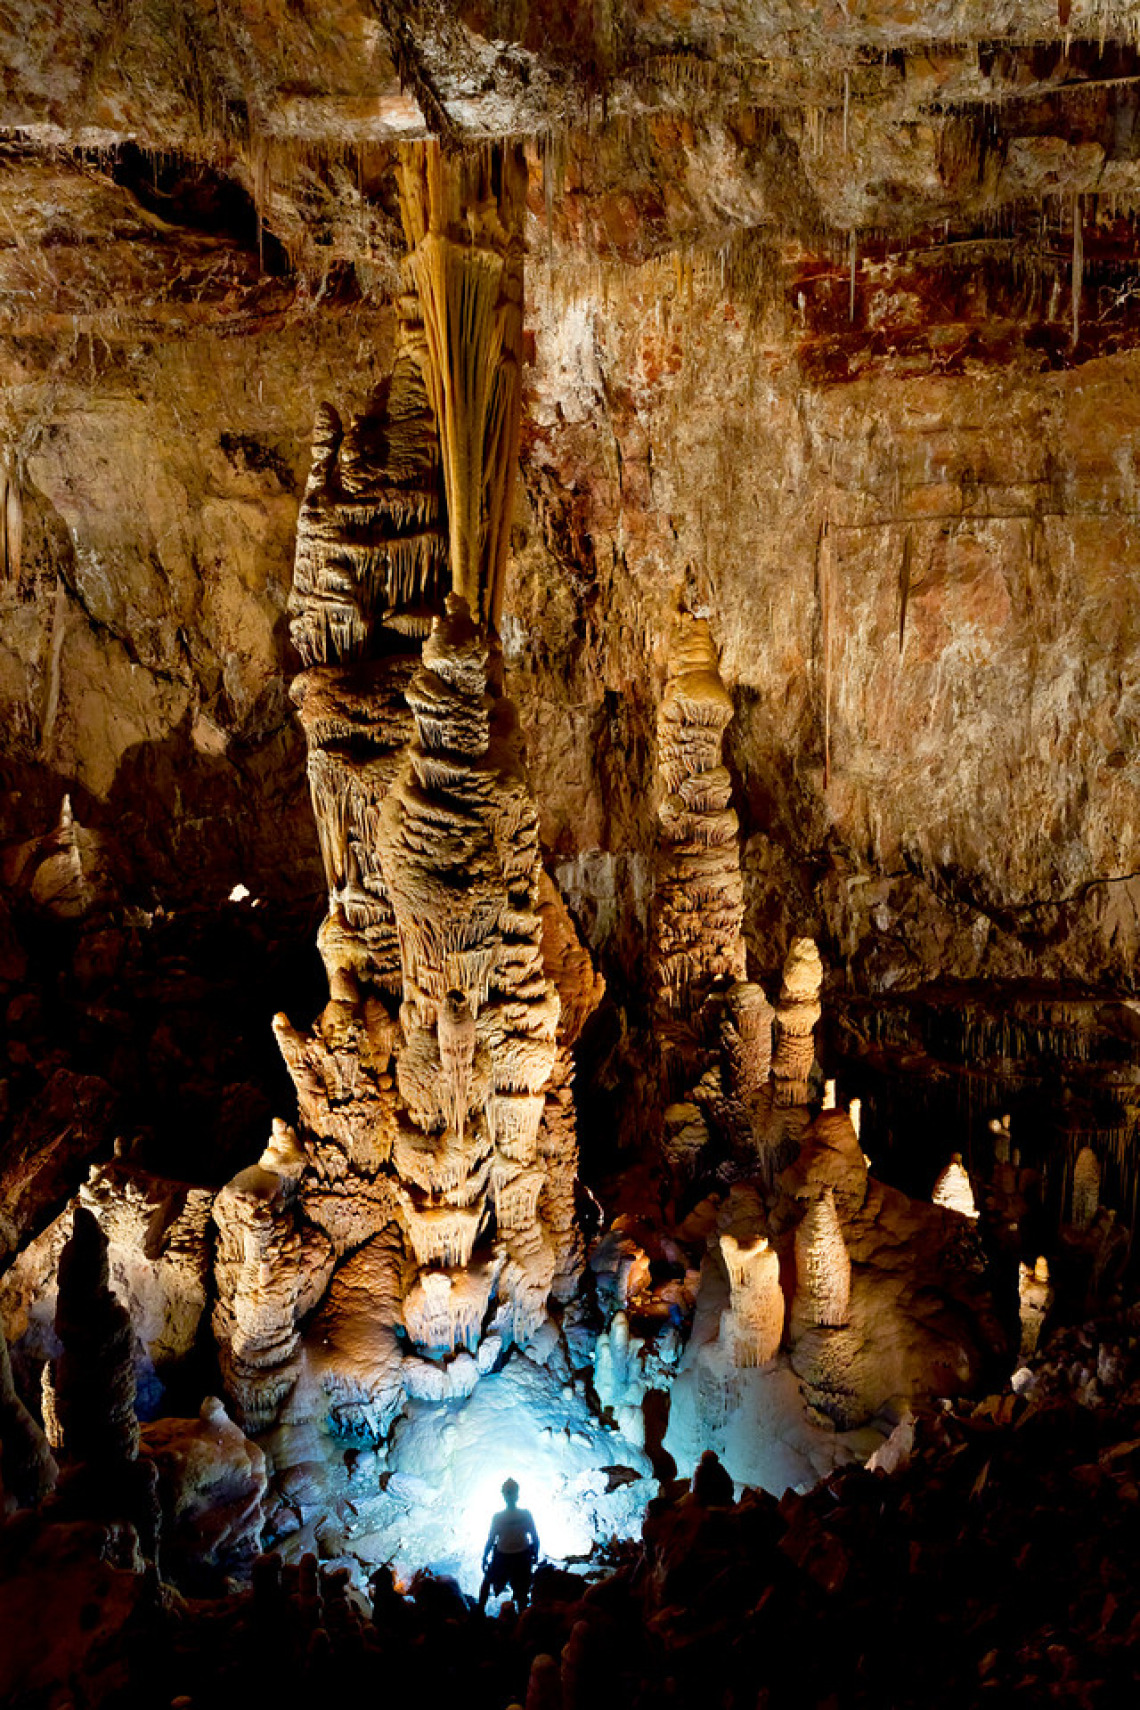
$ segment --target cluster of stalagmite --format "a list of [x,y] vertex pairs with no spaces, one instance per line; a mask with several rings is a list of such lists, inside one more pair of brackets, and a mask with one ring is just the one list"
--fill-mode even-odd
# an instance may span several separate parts
[[739,853],[739,822],[731,804],[732,782],[722,759],[723,735],[734,708],[721,679],[707,620],[682,614],[669,657],[667,684],[658,713],[658,764],[662,787],[654,924],[659,1008],[687,1020],[696,1016],[715,981],[745,979],[745,951],[741,930],[744,908]]
[[1028,1360],[1036,1351],[1044,1324],[1055,1297],[1047,1258],[1040,1254],[1031,1268],[1022,1262],[1019,1266],[1019,1300],[1021,1333],[1018,1354],[1022,1361]]
[[743,1245],[730,1232],[720,1236],[720,1249],[730,1286],[729,1340],[734,1364],[743,1367],[761,1367],[775,1358],[782,1341],[785,1317],[785,1302],[781,1287],[778,1255],[763,1236]]
[[413,727],[405,693],[418,661],[417,645],[442,604],[447,584],[447,544],[438,442],[414,340],[405,321],[394,371],[373,396],[367,411],[345,429],[332,406],[322,405],[314,429],[312,469],[300,511],[291,607],[291,636],[304,666],[291,688],[307,738],[310,788],[329,894],[329,913],[319,938],[334,997],[350,997],[361,984],[399,993],[399,962],[394,925],[376,850],[377,816]]
[[[571,1295],[583,1261],[573,1202],[577,1164],[570,1047],[601,990],[556,897],[541,913],[538,827],[513,706],[501,693],[497,643],[519,426],[525,159],[516,145],[494,145],[449,158],[432,141],[406,150],[397,173],[408,249],[394,372],[347,430],[330,407],[321,408],[298,532],[291,630],[304,667],[292,690],[308,740],[310,784],[329,890],[329,912],[319,937],[331,998],[309,1034],[276,1017],[276,1036],[298,1093],[297,1135],[278,1123],[269,1151],[219,1195],[216,1329],[229,1391],[246,1426],[311,1409],[314,1393],[342,1431],[380,1436],[407,1394],[428,1398],[466,1393],[495,1348],[533,1335],[554,1295]],[[574,1014],[560,1026],[560,993]]]
[[822,980],[822,963],[814,940],[803,937],[793,940],[784,968],[782,984],[775,1011],[775,1047],[772,1066],[777,1103],[781,1105],[803,1104],[807,1101],[809,1080],[815,1057],[814,1030],[821,1016],[820,991]]

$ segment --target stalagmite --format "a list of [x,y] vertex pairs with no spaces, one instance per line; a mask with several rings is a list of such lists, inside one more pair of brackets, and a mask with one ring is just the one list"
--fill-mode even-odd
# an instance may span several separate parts
[[[446,158],[433,141],[407,150],[398,172],[408,250],[393,372],[347,429],[328,405],[317,414],[311,472],[299,520],[290,618],[304,668],[292,687],[308,743],[310,784],[330,904],[319,937],[331,998],[309,1034],[277,1016],[275,1034],[298,1094],[297,1134],[279,1124],[263,1158],[218,1195],[215,1329],[229,1394],[242,1425],[264,1424],[321,1396],[338,1430],[377,1439],[409,1393],[431,1400],[467,1391],[482,1342],[526,1341],[544,1320],[550,1295],[572,1296],[583,1261],[574,1205],[577,1154],[570,1048],[602,991],[556,895],[541,916],[539,834],[514,707],[502,694],[497,641],[518,437],[526,164],[517,144],[497,144]],[[544,926],[560,944],[561,978],[547,974]],[[574,1006],[575,1023],[559,1026],[561,988]]]
[[272,1157],[281,1167],[268,1167],[262,1162],[241,1173],[219,1193],[214,1210],[219,1236],[215,1268],[217,1300],[212,1317],[220,1363],[239,1423],[247,1430],[261,1429],[273,1421],[295,1386],[301,1368],[300,1321],[322,1297],[332,1267],[333,1247],[319,1229],[298,1226],[296,1211],[298,1164],[280,1159],[281,1147]]
[[[544,1111],[544,1089],[555,1061],[559,999],[543,970],[537,820],[525,781],[510,703],[488,695],[491,653],[462,598],[452,594],[424,649],[423,664],[407,691],[417,732],[382,814],[379,847],[397,921],[405,997],[398,1083],[410,1120],[402,1123],[394,1152],[402,1217],[418,1266],[451,1274],[468,1268],[492,1204],[496,1220],[499,1311],[509,1335],[524,1341],[542,1319],[556,1258],[537,1213],[545,1176],[538,1164],[538,1134]],[[470,1343],[472,1332],[456,1319],[453,1345]],[[449,1299],[465,1297],[454,1274]]]
[[1019,1292],[1021,1332],[1019,1353],[1022,1361],[1028,1360],[1036,1352],[1044,1322],[1053,1303],[1054,1293],[1047,1259],[1040,1255],[1033,1266],[1019,1264]]
[[1100,1202],[1100,1165],[1096,1154],[1090,1146],[1083,1146],[1078,1154],[1073,1170],[1072,1209],[1071,1221],[1076,1228],[1082,1230],[1089,1228],[1095,1218]]
[[658,765],[662,788],[654,918],[657,1000],[663,1012],[692,1020],[717,979],[744,981],[743,898],[736,813],[730,805],[732,784],[722,760],[723,733],[733,714],[732,701],[719,676],[717,656],[706,620],[681,615],[669,656],[668,677],[658,716]]
[[[720,1236],[720,1252],[728,1276],[731,1296],[728,1328],[728,1338],[735,1364],[742,1367],[760,1367],[774,1359],[779,1350],[784,1328],[785,1303],[780,1281],[778,1256],[764,1237],[758,1237],[749,1244],[741,1244],[729,1232]],[[726,1329],[722,1321],[722,1337]]]
[[574,1048],[586,1022],[602,1000],[606,985],[579,938],[575,925],[555,885],[544,872],[540,875],[539,912],[542,924],[543,961],[545,973],[557,991],[560,1005],[556,1053],[546,1091],[544,1112],[538,1140],[538,1158],[543,1174],[539,1211],[554,1250],[555,1265],[552,1291],[557,1301],[567,1302],[576,1292],[584,1261],[575,1195],[578,1166],[577,1122],[573,1086],[575,1065]]
[[695,1103],[687,1101],[670,1105],[664,1112],[663,1148],[665,1156],[683,1184],[695,1175],[701,1158],[709,1142],[709,1131],[700,1107]]
[[38,1506],[50,1494],[56,1483],[58,1469],[45,1434],[20,1398],[14,1385],[4,1325],[0,1320],[0,1514],[9,1509]]
[[814,1029],[822,1014],[819,996],[822,979],[822,964],[814,939],[801,937],[793,940],[784,967],[782,983],[775,1014],[775,1048],[772,1067],[777,1104],[790,1105],[807,1103],[809,1078],[815,1058]]
[[775,1012],[759,985],[744,981],[738,981],[729,989],[721,1029],[721,1041],[728,1071],[728,1081],[732,1092],[748,1110],[752,1110],[767,1087],[772,1063],[772,1031]]
[[850,1299],[851,1265],[836,1211],[834,1191],[828,1186],[811,1203],[795,1234],[796,1283],[794,1301],[794,1317],[799,1324],[840,1328],[847,1323]]
[[433,417],[405,316],[394,372],[376,391],[366,412],[345,429],[332,406],[321,406],[314,430],[312,468],[299,515],[293,589],[290,597],[291,635],[305,668],[294,680],[291,691],[308,741],[310,787],[329,893],[329,915],[319,939],[334,997],[368,983],[395,995],[399,989],[399,962],[392,916],[375,850],[375,820],[413,726],[404,693],[417,663],[416,647],[447,592],[447,552],[439,452]]
[[135,1414],[135,1382],[132,1327],[129,1316],[112,1291],[109,1280],[106,1239],[91,1211],[78,1206],[73,1213],[73,1232],[60,1257],[56,1329],[63,1350],[53,1372],[53,1392],[63,1451],[69,1459],[99,1466],[135,1459],[140,1430]]
[[963,1164],[961,1154],[955,1153],[936,1181],[932,1194],[933,1203],[954,1211],[974,1221],[979,1217],[969,1176]]

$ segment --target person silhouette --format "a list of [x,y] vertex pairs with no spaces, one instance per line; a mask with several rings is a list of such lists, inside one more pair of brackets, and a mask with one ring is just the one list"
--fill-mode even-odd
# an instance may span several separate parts
[[513,1478],[508,1478],[500,1489],[507,1506],[493,1517],[483,1555],[484,1576],[479,1595],[479,1609],[485,1610],[489,1595],[493,1592],[498,1596],[509,1584],[518,1608],[524,1608],[528,1600],[533,1567],[539,1555],[539,1540],[530,1511],[518,1507],[519,1486]]

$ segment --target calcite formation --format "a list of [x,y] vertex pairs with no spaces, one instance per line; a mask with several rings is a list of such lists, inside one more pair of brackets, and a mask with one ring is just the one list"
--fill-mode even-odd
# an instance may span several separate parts
[[207,1302],[211,1271],[210,1224],[214,1191],[156,1176],[124,1160],[92,1165],[87,1178],[67,1208],[19,1253],[0,1279],[0,1307],[20,1364],[26,1367],[54,1359],[60,1351],[54,1325],[57,1300],[57,1272],[62,1251],[71,1233],[73,1212],[81,1206],[95,1217],[106,1239],[111,1287],[130,1315],[134,1341],[135,1374],[140,1406],[156,1404],[164,1381],[192,1351]]
[[720,1236],[720,1252],[728,1276],[731,1302],[728,1335],[735,1364],[745,1367],[759,1367],[774,1359],[780,1348],[785,1320],[785,1300],[780,1284],[779,1258],[765,1237],[757,1237],[753,1242],[743,1243],[727,1232]]
[[933,1203],[957,1213],[975,1222],[979,1216],[969,1175],[963,1163],[961,1154],[956,1152],[936,1180],[932,1193]]
[[298,1183],[305,1160],[298,1147],[286,1148],[279,1135],[258,1164],[240,1173],[219,1194],[213,1210],[219,1233],[215,1265],[216,1300],[213,1326],[226,1387],[244,1427],[257,1430],[272,1422],[295,1386],[301,1370],[300,1320],[319,1302],[331,1274],[334,1254],[332,1243],[322,1230],[297,1218]]
[[796,1284],[793,1309],[796,1322],[803,1325],[842,1328],[848,1321],[851,1287],[851,1265],[836,1209],[834,1188],[824,1186],[811,1203],[796,1230],[795,1245]]
[[52,1390],[62,1449],[70,1460],[106,1467],[134,1459],[138,1451],[139,1427],[134,1408],[135,1392],[132,1325],[128,1314],[110,1287],[106,1238],[91,1211],[77,1205],[72,1218],[72,1233],[60,1256],[56,1329],[62,1351],[53,1371]]
[[528,170],[521,147],[516,142],[486,145],[449,158],[434,140],[405,151],[398,165],[401,213],[409,249],[407,272],[414,289],[423,331],[417,348],[438,431],[447,502],[451,587],[490,633],[499,630],[518,451],[522,372],[524,219]]
[[[541,1320],[553,1278],[554,1255],[537,1215],[545,1177],[538,1161],[538,1135],[545,1108],[544,1089],[555,1061],[559,999],[543,968],[537,817],[527,788],[510,703],[487,695],[491,652],[461,596],[453,594],[424,649],[423,664],[408,690],[418,732],[384,807],[380,836],[400,942],[405,997],[397,1081],[407,1117],[399,1126],[394,1153],[402,1218],[417,1265],[454,1283],[468,1271],[477,1240],[494,1208],[501,1321],[515,1339],[524,1341]],[[477,1340],[486,1297],[470,1301],[467,1282],[447,1295],[455,1304],[452,1323],[437,1310],[443,1295],[437,1282],[433,1345],[447,1350]],[[413,1319],[424,1319],[421,1280],[408,1300]]]
[[741,928],[744,908],[739,849],[739,821],[731,805],[732,781],[722,758],[723,733],[733,714],[732,700],[720,678],[717,655],[706,619],[683,614],[677,621],[657,724],[658,768],[662,791],[654,912],[654,933],[659,1006],[664,1013],[692,1020],[717,979],[744,980],[745,954]]
[[794,940],[788,952],[775,1014],[775,1045],[772,1068],[777,1105],[792,1105],[806,1102],[808,1083],[815,1057],[814,1029],[822,1014],[819,996],[822,980],[822,964],[814,939],[801,937]]
[[1073,1170],[1072,1203],[1071,1222],[1079,1230],[1085,1230],[1092,1224],[1100,1205],[1100,1167],[1097,1155],[1091,1146],[1083,1146],[1078,1154]]
[[58,1468],[43,1430],[24,1404],[14,1386],[3,1319],[0,1317],[0,1515],[18,1508],[38,1506],[53,1490],[58,1474]]
[[1024,1363],[1036,1353],[1044,1324],[1055,1299],[1048,1260],[1040,1254],[1033,1265],[1019,1264],[1019,1283],[1020,1333],[1019,1356]]
[[523,164],[511,144],[448,160],[427,143],[403,159],[399,193],[409,248],[394,370],[347,431],[330,407],[319,412],[297,543],[291,630],[304,666],[292,689],[309,745],[309,776],[330,902],[319,937],[331,998],[309,1034],[276,1017],[277,1039],[298,1093],[298,1132],[279,1124],[265,1156],[218,1195],[218,1302],[213,1316],[228,1390],[243,1426],[322,1409],[346,1435],[382,1436],[408,1394],[434,1400],[470,1390],[482,1348],[527,1341],[543,1322],[550,1296],[571,1296],[583,1261],[574,1203],[577,1162],[571,1047],[602,989],[552,886],[543,893],[537,821],[513,704],[503,695],[497,638],[519,423]]

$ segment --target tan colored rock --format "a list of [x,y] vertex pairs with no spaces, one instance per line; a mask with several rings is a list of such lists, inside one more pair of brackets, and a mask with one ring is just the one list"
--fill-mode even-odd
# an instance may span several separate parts
[[733,714],[732,700],[722,683],[707,620],[684,614],[675,623],[665,691],[658,712],[658,770],[664,795],[657,814],[660,822],[654,908],[654,948],[659,1004],[664,1012],[692,1019],[717,979],[745,979],[745,949],[741,931],[744,909],[738,840],[739,822],[731,803],[732,781],[722,763],[723,733]]
[[273,1422],[296,1385],[301,1369],[300,1323],[324,1294],[334,1261],[333,1245],[321,1230],[301,1223],[297,1215],[297,1177],[256,1165],[239,1174],[218,1195],[213,1210],[219,1233],[215,1264],[216,1302],[212,1319],[223,1375],[239,1424],[255,1431]]
[[836,1210],[834,1189],[826,1185],[811,1202],[795,1233],[796,1284],[793,1306],[793,1320],[796,1325],[841,1328],[848,1322],[851,1287],[851,1264]]
[[955,1153],[936,1181],[932,1194],[933,1203],[955,1212],[975,1222],[979,1216],[969,1175],[964,1166],[961,1154]]
[[1037,1349],[1043,1326],[1055,1298],[1048,1261],[1044,1256],[1039,1256],[1032,1267],[1019,1263],[1019,1297],[1021,1330],[1019,1356],[1023,1362],[1032,1357]]
[[721,1031],[722,1049],[726,1059],[729,1082],[733,1093],[747,1109],[753,1109],[768,1085],[772,1062],[774,1011],[760,986],[746,981],[738,981],[729,989]]
[[10,1512],[18,1508],[35,1507],[45,1500],[55,1486],[58,1469],[46,1436],[17,1393],[13,1380],[4,1323],[0,1318],[0,1512]]
[[822,975],[822,963],[814,940],[802,936],[793,941],[786,960],[775,1016],[775,1047],[772,1067],[777,1104],[797,1104],[806,1102],[808,1081],[815,1058],[814,1030],[822,1013],[819,998]]
[[731,1233],[725,1232],[719,1238],[720,1253],[729,1279],[731,1302],[727,1327],[722,1319],[721,1334],[727,1334],[735,1364],[742,1367],[761,1367],[776,1357],[782,1341],[785,1317],[785,1300],[780,1284],[779,1257],[763,1236],[742,1244]]
[[56,1304],[56,1275],[62,1250],[70,1235],[73,1210],[81,1205],[95,1216],[107,1242],[110,1285],[129,1313],[139,1356],[160,1376],[192,1351],[206,1304],[210,1277],[210,1219],[213,1191],[160,1178],[119,1160],[93,1167],[70,1207],[19,1254],[0,1280],[0,1308],[12,1337],[33,1360],[52,1359],[59,1352],[53,1326]]

